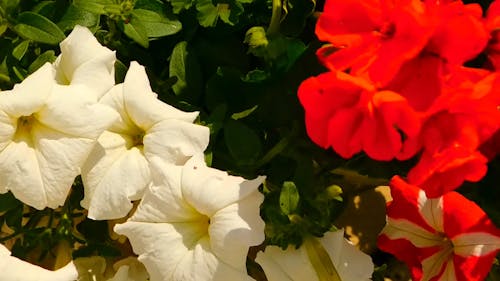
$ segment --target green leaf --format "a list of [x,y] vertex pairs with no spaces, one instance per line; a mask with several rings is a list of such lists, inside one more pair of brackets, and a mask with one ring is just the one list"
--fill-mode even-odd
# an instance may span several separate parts
[[235,113],[234,112],[231,116],[232,119],[237,120],[242,119],[252,114],[258,107],[258,105],[256,105],[252,107],[243,111]]
[[63,31],[72,30],[75,25],[79,25],[89,27],[96,27],[99,23],[99,16],[96,14],[84,9],[78,7],[73,4],[71,4],[61,19],[57,24]]
[[159,13],[164,13],[165,11],[165,4],[160,0],[136,0],[134,5],[134,9],[142,9],[152,11]]
[[145,48],[148,48],[149,44],[149,40],[147,34],[146,28],[145,27],[141,21],[133,17],[132,17],[130,21],[127,23],[120,21],[118,24],[119,27],[127,36],[140,45]]
[[182,10],[186,10],[190,8],[193,4],[194,1],[192,0],[171,0],[170,2],[172,6],[173,10],[174,13],[179,14]]
[[10,192],[3,194],[0,195],[0,212],[4,212],[15,208],[22,208],[22,203],[14,197],[14,195]]
[[28,50],[30,40],[24,40],[14,48],[12,52],[12,56],[18,60],[18,61],[22,59],[26,53],[27,49]]
[[141,9],[134,9],[132,12],[132,19],[134,19],[141,22],[145,29],[148,37],[161,37],[174,34],[178,32],[182,29],[182,25],[180,21],[173,19],[168,18],[164,15],[153,11]]
[[8,210],[5,214],[5,221],[7,225],[8,226],[13,229],[16,230],[21,228],[22,224],[23,213],[23,209],[20,205],[19,207]]
[[0,36],[7,30],[8,26],[8,24],[6,23],[0,23]]
[[265,81],[271,77],[271,74],[268,72],[262,70],[256,69],[255,70],[249,71],[246,75],[241,78],[243,80],[242,81],[250,83],[260,83]]
[[28,68],[28,72],[31,73],[35,72],[38,69],[46,63],[48,62],[50,63],[54,62],[56,58],[55,53],[53,50],[49,50],[39,55],[31,64]]
[[197,12],[198,10],[197,17],[200,24],[200,25],[206,27],[215,26],[217,22],[219,16],[217,7],[213,5],[211,0],[198,0],[196,6]]
[[294,213],[298,206],[299,200],[300,197],[296,186],[294,182],[289,181],[285,181],[287,182],[284,182],[281,190],[279,199],[280,207],[281,211],[286,215],[290,215],[290,214]]
[[116,60],[114,65],[115,69],[115,79],[116,83],[121,83],[123,82],[126,75],[128,69],[120,60]]
[[261,154],[262,146],[261,142],[257,134],[243,123],[232,119],[230,119],[225,123],[224,132],[224,139],[231,155],[239,164],[243,165],[247,165],[252,163],[256,161]]
[[45,17],[35,13],[31,12],[23,12],[17,17],[18,24],[14,26],[14,30],[21,36],[27,39],[29,39],[37,42],[55,45],[65,39],[65,35],[57,25]]
[[171,77],[175,76],[177,78],[177,82],[172,87],[172,89],[176,95],[185,97],[190,101],[194,101],[200,97],[202,93],[202,85],[203,85],[201,68],[192,48],[191,49],[186,41],[181,41],[173,49],[169,65],[169,72]]
[[37,14],[39,14],[46,17],[50,19],[52,19],[52,15],[53,16],[56,9],[56,1],[42,1],[33,8],[32,7],[31,11]]
[[92,13],[99,14],[106,14],[106,12],[105,7],[108,5],[112,5],[114,1],[110,0],[74,0],[72,4],[79,8],[80,8]]
[[20,2],[20,0],[0,0],[0,6],[6,13],[7,14],[11,12],[12,10],[16,9]]
[[216,25],[219,18],[226,23],[232,25],[236,24],[238,20],[239,15],[243,12],[243,8],[240,3],[236,2],[230,3],[218,3],[214,5],[211,0],[198,0],[196,4],[196,8],[198,12],[197,17],[200,24],[205,27],[212,27]]

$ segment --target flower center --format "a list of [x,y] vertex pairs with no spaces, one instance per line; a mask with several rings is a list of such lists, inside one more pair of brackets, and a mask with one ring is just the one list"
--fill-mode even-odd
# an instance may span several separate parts
[[383,24],[379,30],[379,31],[381,35],[382,39],[389,39],[393,38],[396,32],[396,25],[392,22],[387,22]]
[[15,140],[19,141],[23,141],[29,143],[31,143],[31,132],[35,119],[36,118],[32,115],[28,115],[30,116],[22,116],[18,118],[16,131],[14,137]]
[[17,130],[24,130],[31,131],[34,119],[33,115],[29,115],[31,116],[22,116],[18,118],[17,126]]
[[142,146],[143,144],[143,139],[145,135],[145,132],[142,131],[137,133],[133,135],[132,136],[132,140],[133,146]]

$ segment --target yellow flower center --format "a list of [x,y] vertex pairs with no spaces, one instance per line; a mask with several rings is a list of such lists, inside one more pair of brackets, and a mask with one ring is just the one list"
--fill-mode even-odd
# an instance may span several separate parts
[[18,131],[19,130],[26,130],[30,131],[31,130],[34,119],[33,115],[29,115],[31,116],[23,116],[19,117],[17,124]]
[[32,115],[28,115],[30,116],[22,116],[17,119],[17,124],[16,131],[14,136],[14,140],[17,141],[23,141],[29,144],[30,145],[32,145],[32,141],[31,134],[32,128],[35,121],[35,117]]
[[142,146],[143,144],[143,139],[145,135],[145,133],[146,132],[142,131],[137,133],[133,135],[132,136],[132,140],[133,146]]

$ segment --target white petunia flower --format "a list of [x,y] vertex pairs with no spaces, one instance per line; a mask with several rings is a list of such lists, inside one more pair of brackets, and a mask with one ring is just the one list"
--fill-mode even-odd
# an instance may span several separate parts
[[10,255],[10,251],[4,246],[0,244],[0,275],[2,281],[77,281],[78,273],[72,261],[59,270],[51,271],[17,258]]
[[89,210],[88,217],[95,219],[116,219],[126,216],[132,207],[131,201],[140,199],[151,180],[148,159],[154,156],[159,156],[169,163],[180,165],[184,164],[192,155],[203,153],[209,142],[209,129],[203,126],[192,124],[198,114],[197,112],[183,112],[157,99],[157,95],[151,90],[145,69],[136,62],[132,62],[123,84],[115,85],[99,102],[114,109],[120,114],[120,118],[99,138],[98,144],[94,149],[82,170],[82,177],[85,189],[85,197],[80,204]]
[[263,200],[263,196],[258,190],[258,186],[265,180],[262,176],[252,180],[246,180],[240,177],[230,176],[226,172],[207,167],[201,158],[193,157],[182,167],[168,164],[157,158],[152,159],[153,185],[149,188],[133,216],[126,222],[115,226],[115,231],[128,237],[135,252],[148,271],[152,281],[203,281],[207,280],[222,281],[254,280],[246,273],[246,259],[249,247],[260,244],[264,239],[264,223],[259,214],[259,207]]
[[256,260],[262,267],[269,281],[302,281],[306,280],[311,281],[327,280],[356,281],[370,280],[374,269],[374,266],[369,256],[358,250],[344,238],[344,230],[325,233],[322,238],[316,238],[310,237],[306,239],[303,245],[297,249],[293,246],[289,246],[285,251],[276,246],[267,246],[264,251],[257,254]]
[[76,176],[80,173],[80,169],[99,136],[117,117],[116,113],[107,107],[96,103],[88,96],[86,87],[77,85],[71,86],[63,86],[55,84],[54,75],[51,65],[47,63],[11,90],[0,93],[0,193],[5,193],[10,189],[15,197],[27,204],[41,210],[46,207],[55,208],[63,204],[70,188]]
[[56,71],[56,80],[59,84],[66,85],[86,85],[89,89],[89,93],[93,95],[96,101],[101,97],[115,84],[114,71],[114,64],[116,60],[115,52],[101,45],[93,35],[88,28],[77,25],[64,41],[60,42],[61,53],[56,60],[53,65]]

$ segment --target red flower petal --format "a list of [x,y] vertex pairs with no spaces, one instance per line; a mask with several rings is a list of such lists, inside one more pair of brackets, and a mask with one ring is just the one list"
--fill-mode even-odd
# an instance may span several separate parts
[[489,37],[487,30],[481,19],[482,13],[481,7],[477,4],[471,4],[465,5],[460,1],[455,1],[450,3],[441,5],[434,6],[437,10],[436,12],[441,20],[426,49],[431,52],[435,53],[444,58],[450,63],[460,65],[466,61],[474,58],[486,47]]
[[[414,137],[419,133],[420,127],[420,121],[417,115],[414,111],[408,104],[406,100],[397,93],[389,91],[383,91],[375,93],[369,106],[372,106],[366,121],[365,125],[362,129],[364,132],[364,138],[363,147],[365,151],[371,158],[379,160],[390,160],[400,153],[403,146],[403,138]],[[405,133],[402,138],[401,133]]]
[[316,33],[320,40],[326,40],[339,49],[331,54],[331,48],[319,50],[318,54],[323,63],[331,69],[342,70],[350,68],[350,74],[366,76],[378,86],[382,86],[391,80],[404,62],[418,55],[428,42],[433,30],[433,26],[422,2],[418,0],[376,1],[338,0],[332,0],[325,3],[325,9],[318,21],[316,28]]
[[[378,245],[380,249],[391,253],[408,264],[414,280],[418,281],[424,278],[431,281],[446,280],[457,280],[461,281],[476,280],[482,280],[488,273],[494,259],[500,248],[500,229],[496,228],[481,209],[473,202],[455,192],[450,192],[437,199],[427,199],[423,191],[416,186],[408,184],[396,175],[390,182],[393,200],[389,203],[387,208],[388,224],[383,230],[378,239]],[[436,233],[436,239],[422,240],[427,238],[416,234],[428,235],[415,228],[422,227],[431,233]],[[436,231],[426,221],[433,220],[433,225],[441,229]]]
[[459,147],[452,147],[437,153],[423,153],[417,165],[410,170],[408,174],[408,179],[409,183],[420,186],[426,193],[428,197],[435,198],[457,188],[465,181],[477,182],[486,174],[487,168],[487,159],[478,152],[471,152],[467,149]]

